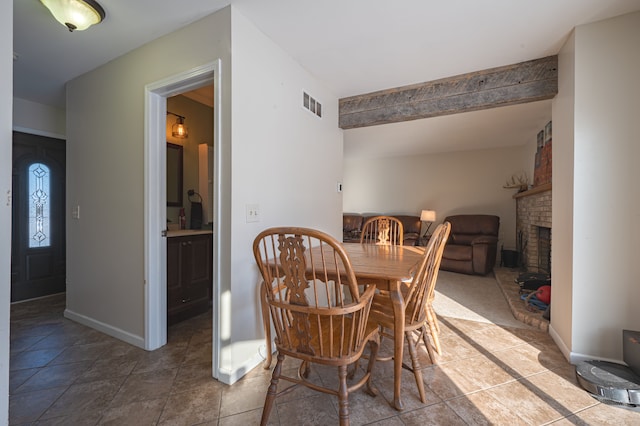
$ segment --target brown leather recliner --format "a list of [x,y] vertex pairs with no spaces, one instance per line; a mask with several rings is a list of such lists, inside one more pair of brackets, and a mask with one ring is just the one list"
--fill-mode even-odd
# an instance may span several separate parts
[[488,215],[455,215],[447,217],[443,220],[451,223],[451,231],[443,253],[440,268],[444,270],[468,274],[485,275],[492,271],[496,261],[499,226],[500,220],[498,216]]

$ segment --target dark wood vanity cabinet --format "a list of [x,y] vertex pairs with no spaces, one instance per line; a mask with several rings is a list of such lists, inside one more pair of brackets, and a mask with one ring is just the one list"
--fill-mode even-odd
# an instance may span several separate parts
[[211,300],[212,272],[212,241],[211,234],[199,234],[195,235],[179,236],[167,238],[167,323],[170,325],[202,313],[209,309]]

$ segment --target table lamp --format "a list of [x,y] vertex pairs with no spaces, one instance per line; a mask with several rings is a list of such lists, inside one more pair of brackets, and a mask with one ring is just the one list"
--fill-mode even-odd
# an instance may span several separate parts
[[436,214],[434,210],[422,210],[421,213],[420,220],[423,222],[428,222],[428,224],[424,234],[423,233],[423,238],[427,236],[429,229],[433,222],[435,222],[436,218]]

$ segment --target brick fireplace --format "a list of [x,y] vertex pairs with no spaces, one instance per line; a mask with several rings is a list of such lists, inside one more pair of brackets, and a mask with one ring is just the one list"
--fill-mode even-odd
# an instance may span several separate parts
[[551,183],[537,186],[532,189],[514,195],[516,202],[516,228],[517,234],[523,243],[523,253],[521,253],[523,263],[527,271],[551,273],[551,245],[552,235],[551,231],[552,209]]

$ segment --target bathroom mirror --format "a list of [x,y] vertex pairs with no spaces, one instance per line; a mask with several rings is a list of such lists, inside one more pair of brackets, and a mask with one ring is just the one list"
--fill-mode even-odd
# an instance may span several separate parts
[[167,206],[181,207],[183,204],[183,147],[177,144],[167,143],[166,166],[166,176],[167,180],[166,185],[166,192]]

